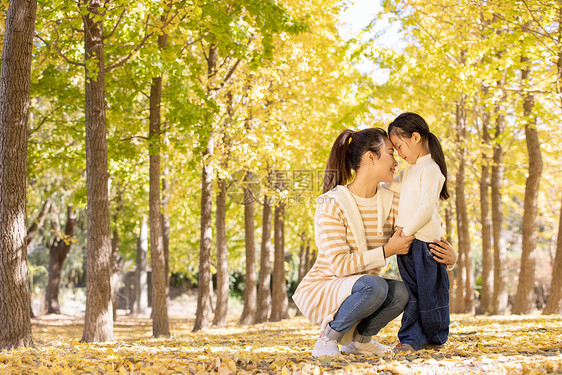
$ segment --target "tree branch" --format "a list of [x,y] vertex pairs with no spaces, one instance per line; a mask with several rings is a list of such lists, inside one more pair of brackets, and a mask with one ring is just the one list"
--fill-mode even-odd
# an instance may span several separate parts
[[127,56],[120,61],[114,64],[113,64],[106,68],[106,71],[109,72],[116,68],[121,66],[127,62],[133,55],[135,52],[139,50],[154,33],[154,32],[149,33],[147,32],[150,15],[148,15],[146,20],[145,27],[145,35],[143,39],[141,41]]
[[29,134],[31,135],[32,134],[39,130],[42,126],[47,120],[52,115],[58,111],[58,110],[64,106],[64,104],[58,105],[55,109],[45,116],[42,119],[36,127],[30,130]]
[[225,77],[220,87],[222,88],[232,76],[237,68],[242,59],[240,57],[232,67]]
[[149,138],[145,136],[129,136],[131,137],[121,138],[120,137],[120,141],[128,141],[134,139],[138,139],[147,140],[148,142]]
[[85,64],[83,63],[76,62],[71,60],[62,53],[56,44],[50,44],[44,39],[36,32],[35,33],[35,37],[36,37],[40,40],[47,46],[56,50],[59,56],[63,58],[66,62],[72,65],[83,67],[85,67]]
[[[142,95],[148,99],[150,99],[150,96],[146,93],[137,85],[136,86],[135,80],[131,78],[130,82],[136,90],[142,94]],[[132,77],[132,76],[126,68],[125,66],[125,72],[127,76],[128,77]]]
[[122,13],[120,14],[119,18],[116,23],[113,29],[108,35],[104,35],[103,38],[104,39],[108,39],[112,37],[115,32],[117,28],[121,22],[126,11],[126,8],[124,8]]

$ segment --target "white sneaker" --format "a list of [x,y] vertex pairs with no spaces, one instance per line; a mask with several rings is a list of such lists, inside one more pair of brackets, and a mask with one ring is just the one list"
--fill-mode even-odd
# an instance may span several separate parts
[[348,345],[344,346],[341,351],[346,354],[365,355],[381,355],[386,354],[391,352],[391,348],[376,341],[373,338],[370,342],[366,343],[353,342]]
[[340,356],[341,354],[336,340],[325,337],[318,338],[314,347],[312,351],[312,357],[328,356],[333,357]]

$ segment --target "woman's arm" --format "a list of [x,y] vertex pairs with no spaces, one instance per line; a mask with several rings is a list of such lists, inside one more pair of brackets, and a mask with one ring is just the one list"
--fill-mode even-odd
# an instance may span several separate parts
[[325,201],[317,207],[317,211],[315,217],[315,229],[318,249],[326,257],[328,264],[334,275],[342,277],[381,267],[385,265],[382,247],[362,252],[353,252],[347,242],[347,233],[349,229],[344,224],[344,214],[334,199],[325,199]]
[[414,236],[404,236],[402,233],[402,228],[398,227],[386,245],[384,245],[384,249],[385,257],[387,258],[393,255],[403,254],[407,254],[410,246],[412,242],[415,238]]
[[443,237],[439,240],[434,240],[434,243],[429,244],[430,250],[434,255],[433,259],[434,258],[437,262],[442,263],[448,266],[448,270],[452,269],[456,263],[457,259],[457,254],[455,250],[451,244]]

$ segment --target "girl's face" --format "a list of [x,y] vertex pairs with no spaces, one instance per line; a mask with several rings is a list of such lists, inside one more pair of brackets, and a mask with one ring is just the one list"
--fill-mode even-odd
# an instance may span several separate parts
[[396,132],[393,132],[390,136],[390,140],[398,152],[398,155],[403,159],[410,164],[415,164],[418,158],[422,152],[421,136],[415,131],[410,138],[400,137],[396,135]]
[[394,157],[394,148],[391,142],[388,138],[385,138],[385,144],[380,149],[380,157],[373,162],[374,173],[378,179],[383,182],[392,182],[393,180],[397,165],[398,165]]

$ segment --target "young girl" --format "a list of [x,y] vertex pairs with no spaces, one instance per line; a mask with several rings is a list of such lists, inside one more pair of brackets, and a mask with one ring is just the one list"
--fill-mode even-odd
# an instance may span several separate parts
[[400,342],[395,348],[394,352],[418,350],[427,345],[440,345],[446,342],[449,330],[449,281],[445,265],[432,254],[433,242],[440,243],[443,233],[439,211],[439,199],[446,199],[450,196],[447,191],[447,170],[443,153],[439,140],[430,132],[427,124],[422,117],[414,113],[402,113],[389,126],[388,131],[390,138],[400,157],[411,165],[401,172],[393,185],[392,190],[400,189],[401,193],[396,226],[402,228],[403,235],[415,237],[407,254],[398,255],[397,261],[401,276],[411,296],[402,317],[402,324],[398,334]]

